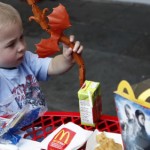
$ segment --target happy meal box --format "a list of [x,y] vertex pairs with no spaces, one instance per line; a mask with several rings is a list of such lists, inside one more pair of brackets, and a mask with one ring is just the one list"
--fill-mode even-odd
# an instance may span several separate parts
[[147,101],[150,96],[150,89],[148,89],[143,92],[136,98],[132,88],[128,82],[124,80],[120,82],[118,86],[117,91],[115,91],[115,99],[116,109],[120,125],[122,138],[125,150],[150,150],[150,103]]

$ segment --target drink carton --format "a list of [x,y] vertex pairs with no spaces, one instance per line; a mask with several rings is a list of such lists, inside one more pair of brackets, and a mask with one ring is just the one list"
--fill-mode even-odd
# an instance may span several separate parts
[[81,120],[81,124],[84,125],[95,126],[95,124],[100,118],[102,107],[101,97],[100,92],[100,84],[99,82],[95,82],[86,80],[82,87],[80,88],[78,92],[79,106]]

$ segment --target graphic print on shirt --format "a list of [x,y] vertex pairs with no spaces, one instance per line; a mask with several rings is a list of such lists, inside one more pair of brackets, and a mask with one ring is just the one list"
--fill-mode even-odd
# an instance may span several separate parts
[[11,93],[16,95],[16,98],[15,99],[20,109],[22,109],[24,105],[29,104],[31,104],[33,108],[39,106],[44,105],[45,107],[45,98],[43,94],[40,89],[39,85],[35,77],[31,75],[27,75],[29,76],[26,76],[26,81],[25,85],[23,84],[17,86],[19,87],[15,87],[12,91],[13,92]]

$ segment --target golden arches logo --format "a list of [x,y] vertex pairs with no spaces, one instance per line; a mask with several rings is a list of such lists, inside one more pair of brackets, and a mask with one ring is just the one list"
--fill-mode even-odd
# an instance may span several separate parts
[[75,134],[75,132],[73,132],[73,131],[66,128],[64,128],[58,132],[55,136],[54,138],[56,141],[56,139],[65,143],[66,144],[67,144],[71,141]]

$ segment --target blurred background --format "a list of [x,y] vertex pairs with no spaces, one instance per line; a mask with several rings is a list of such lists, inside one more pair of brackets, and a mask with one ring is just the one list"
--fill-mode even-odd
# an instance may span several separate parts
[[[86,72],[86,79],[93,81],[100,82],[101,86],[101,90],[103,111],[104,114],[112,115],[116,115],[114,96],[113,92],[116,90],[118,85],[121,80],[127,80],[134,87],[142,82],[147,87],[149,87],[150,69],[150,8],[149,1],[137,2],[138,0],[128,2],[127,0],[118,1],[96,0],[40,0],[37,4],[42,9],[46,7],[49,8],[49,13],[51,13],[54,7],[58,6],[60,3],[65,6],[69,14],[72,26],[64,32],[67,36],[74,34],[77,40],[81,41],[84,46],[83,58],[85,62]],[[63,75],[51,78],[48,82],[40,83],[48,103],[48,107],[50,111],[79,111],[79,105],[77,93],[80,87],[79,84],[79,68],[76,64],[69,72]],[[28,50],[35,52],[35,44],[39,43],[41,39],[49,36],[45,33],[35,21],[29,22],[28,18],[32,15],[31,7],[27,5],[26,0],[0,0],[3,2],[13,5],[20,13],[23,21],[25,37],[28,45]],[[138,88],[139,93],[142,88]],[[143,87],[143,84],[140,86]]]

